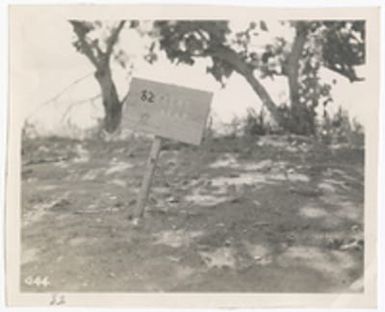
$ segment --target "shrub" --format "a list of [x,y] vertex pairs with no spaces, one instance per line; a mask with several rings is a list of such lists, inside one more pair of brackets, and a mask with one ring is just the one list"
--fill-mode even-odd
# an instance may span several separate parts
[[270,128],[268,123],[266,121],[266,117],[263,109],[258,113],[253,109],[249,108],[247,112],[247,114],[243,127],[243,133],[245,136],[249,136],[264,135],[270,132]]
[[362,146],[364,143],[364,130],[362,125],[355,119],[351,120],[347,111],[339,107],[339,108],[336,114],[331,117],[328,112],[324,111],[323,118],[318,128],[317,132],[318,136],[324,143],[329,144],[339,144],[343,143],[357,146],[358,145]]

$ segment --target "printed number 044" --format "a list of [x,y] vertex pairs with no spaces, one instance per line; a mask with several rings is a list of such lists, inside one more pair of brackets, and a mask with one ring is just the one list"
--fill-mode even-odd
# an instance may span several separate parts
[[46,276],[42,277],[38,275],[39,276],[28,276],[24,281],[26,285],[31,286],[36,285],[34,286],[43,287],[48,287],[50,284],[48,277],[49,276]]

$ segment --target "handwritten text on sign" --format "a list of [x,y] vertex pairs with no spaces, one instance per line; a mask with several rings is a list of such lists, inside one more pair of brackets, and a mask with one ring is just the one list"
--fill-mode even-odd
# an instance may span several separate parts
[[163,137],[197,145],[200,144],[204,128],[206,124],[212,97],[212,93],[208,92],[174,85],[161,83],[137,78],[133,78],[130,87],[129,93],[125,103],[122,120],[122,127],[153,134]]

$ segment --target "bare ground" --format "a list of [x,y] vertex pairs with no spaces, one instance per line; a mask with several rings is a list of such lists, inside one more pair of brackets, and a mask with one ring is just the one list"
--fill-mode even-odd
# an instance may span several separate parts
[[137,139],[121,142],[77,141],[54,138],[29,140],[23,143],[22,190],[22,219],[21,290],[31,292],[309,292],[349,292],[362,291],[361,281],[363,272],[363,150],[348,148],[330,149],[323,145],[304,139],[281,137],[262,137],[258,139],[218,139],[205,142],[198,148],[167,142],[163,148],[144,220],[137,228],[127,220],[136,200],[151,142]]

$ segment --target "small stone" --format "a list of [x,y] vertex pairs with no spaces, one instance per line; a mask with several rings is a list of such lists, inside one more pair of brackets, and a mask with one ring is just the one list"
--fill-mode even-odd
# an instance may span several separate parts
[[241,198],[237,196],[238,197],[233,197],[232,200],[231,198],[229,202],[232,203],[240,203],[241,202]]
[[172,167],[176,165],[176,162],[172,160],[170,160],[169,162],[168,160],[167,166],[168,166]]
[[181,201],[177,198],[173,196],[172,196],[168,198],[167,201],[169,203],[177,203]]
[[363,246],[363,241],[359,240],[354,240],[345,244],[341,245],[339,249],[343,251],[350,250],[362,250]]
[[157,203],[157,201],[154,197],[150,197],[149,200],[150,203],[154,205],[158,204]]
[[357,225],[353,225],[351,228],[351,229],[353,232],[357,232],[359,230],[359,226]]
[[116,202],[114,205],[117,209],[118,208],[125,206],[123,205],[125,204],[121,201]]
[[171,256],[167,257],[173,262],[178,262],[181,260],[179,258]]
[[51,210],[56,211],[68,209],[70,206],[71,202],[66,199],[62,198],[64,199],[61,199],[56,202],[51,206]]
[[205,180],[205,186],[211,186],[212,185],[212,181],[211,180],[207,180],[206,182]]
[[139,226],[140,220],[139,218],[133,218],[131,222],[133,225],[135,227]]

